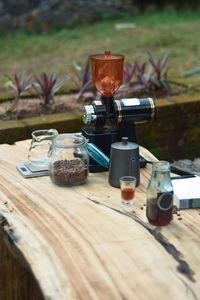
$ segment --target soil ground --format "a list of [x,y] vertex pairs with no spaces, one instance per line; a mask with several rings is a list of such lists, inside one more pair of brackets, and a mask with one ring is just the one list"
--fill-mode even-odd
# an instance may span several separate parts
[[81,110],[83,106],[86,101],[77,100],[77,96],[76,94],[74,95],[64,95],[57,97],[56,98],[56,102],[55,104],[51,103],[50,104],[45,106],[43,102],[39,99],[34,99],[30,98],[24,99],[20,99],[19,103],[17,107],[14,111],[10,113],[6,113],[6,112],[13,103],[13,101],[8,101],[4,103],[0,103],[0,120],[4,120],[23,119],[32,117],[41,116],[58,113],[62,113],[71,111],[76,110]]
[[[55,104],[51,103],[45,106],[41,100],[36,98],[32,98],[20,99],[20,100],[15,110],[9,113],[6,113],[12,105],[14,100],[7,101],[3,103],[0,103],[0,120],[10,120],[23,119],[32,117],[41,116],[52,114],[68,112],[77,110],[81,111],[84,105],[92,103],[92,94],[86,93],[82,99],[78,99],[78,94],[71,94],[63,95],[55,97]],[[150,91],[140,90],[124,94],[119,92],[115,95],[115,99],[127,98],[136,97],[140,98],[145,97],[151,97],[155,99],[162,98],[168,98],[172,96],[177,95],[186,94],[189,89],[178,84],[176,85],[172,85],[172,91],[158,90]]]

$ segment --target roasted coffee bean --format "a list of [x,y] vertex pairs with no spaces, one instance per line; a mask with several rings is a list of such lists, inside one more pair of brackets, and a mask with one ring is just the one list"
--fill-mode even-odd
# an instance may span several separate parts
[[53,177],[54,181],[58,184],[65,185],[71,185],[75,184],[80,183],[86,180],[88,171],[87,166],[81,159],[74,159],[72,160],[61,160],[54,162],[53,167]]

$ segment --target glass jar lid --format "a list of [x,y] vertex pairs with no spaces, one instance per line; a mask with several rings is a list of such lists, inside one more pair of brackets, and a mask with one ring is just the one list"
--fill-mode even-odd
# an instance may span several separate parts
[[62,135],[58,135],[53,141],[53,143],[56,147],[61,148],[71,148],[78,147],[86,143],[86,140],[84,136],[71,136],[63,134],[64,135],[60,134]]

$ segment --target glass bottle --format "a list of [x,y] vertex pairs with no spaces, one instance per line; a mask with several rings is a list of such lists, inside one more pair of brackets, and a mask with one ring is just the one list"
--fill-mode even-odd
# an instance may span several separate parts
[[52,140],[52,147],[49,154],[50,158],[49,165],[49,173],[51,180],[55,183],[59,185],[68,186],[77,185],[82,183],[86,181],[88,176],[88,153],[86,144],[86,140],[83,136],[79,135],[75,136],[71,136],[63,134],[64,135],[59,135]]
[[146,213],[149,223],[159,226],[164,226],[168,224],[172,220],[173,212],[173,187],[171,182],[170,173],[170,163],[165,161],[159,161],[153,163],[152,170],[152,174],[147,190],[147,198]]

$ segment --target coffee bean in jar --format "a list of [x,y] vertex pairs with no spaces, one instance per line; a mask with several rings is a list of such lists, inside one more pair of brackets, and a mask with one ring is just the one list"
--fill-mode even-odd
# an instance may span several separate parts
[[63,135],[62,134],[54,138],[52,142],[52,146],[50,150],[49,170],[49,174],[52,181],[56,184],[66,186],[77,185],[82,183],[86,181],[88,176],[88,153],[86,145],[86,141],[84,137],[79,135],[77,136],[70,136],[65,134]]
[[54,162],[53,167],[53,179],[55,183],[62,185],[72,185],[84,182],[87,178],[87,174],[88,170],[87,169],[87,165],[80,159],[65,160],[67,159],[63,160],[59,160]]

